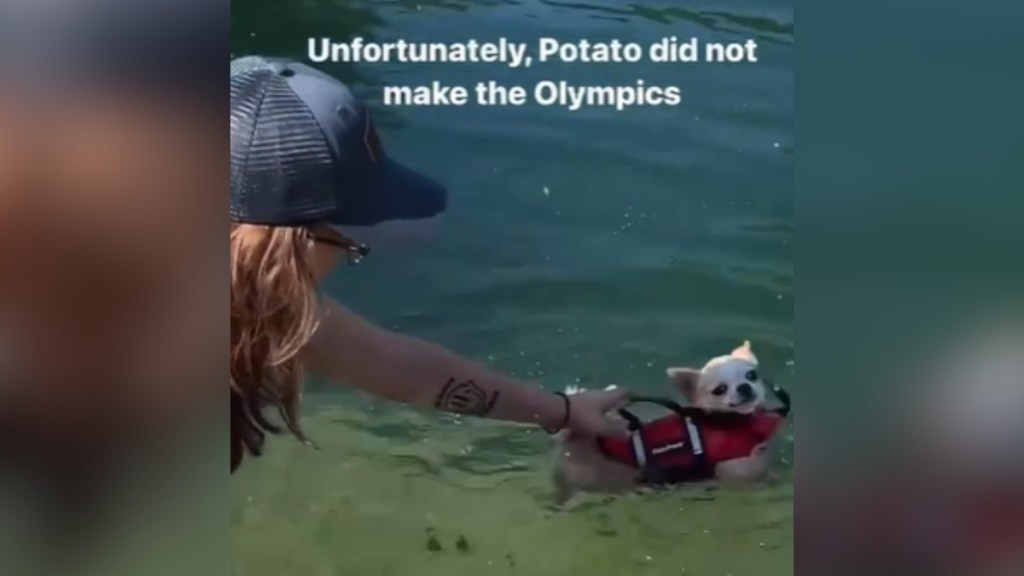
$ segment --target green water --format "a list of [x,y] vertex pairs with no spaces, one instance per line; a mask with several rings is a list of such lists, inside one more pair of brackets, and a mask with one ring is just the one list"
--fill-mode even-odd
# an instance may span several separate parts
[[[736,65],[536,65],[523,71],[483,65],[326,66],[375,102],[381,83],[412,84],[436,80],[467,85],[483,80],[526,85],[548,78],[589,86],[635,82],[681,86],[685,103],[677,108],[589,109],[573,113],[560,108],[391,108],[378,113],[384,143],[392,154],[448,183],[451,193],[450,213],[432,243],[376,253],[359,267],[342,270],[329,282],[328,291],[381,325],[425,337],[507,372],[554,387],[616,383],[648,393],[667,392],[663,371],[668,365],[697,364],[749,337],[767,373],[792,388],[793,276],[793,10],[789,0],[708,0],[702,4],[522,1],[277,2],[242,0],[233,3],[233,52],[304,56],[307,36],[398,38],[418,40],[577,38],[649,42],[671,35],[717,41],[760,40],[760,63]],[[613,499],[583,498],[571,512],[551,510],[546,475],[551,446],[545,437],[514,426],[468,421],[387,405],[355,394],[314,385],[306,400],[306,427],[322,449],[316,452],[287,439],[275,440],[266,458],[252,462],[233,481],[233,564],[236,575],[567,575],[792,575],[791,434],[782,439],[774,479],[754,491],[732,492],[696,488]]]

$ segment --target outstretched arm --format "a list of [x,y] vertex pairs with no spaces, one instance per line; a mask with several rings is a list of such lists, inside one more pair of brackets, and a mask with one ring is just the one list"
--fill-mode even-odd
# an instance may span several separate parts
[[319,330],[308,351],[309,366],[315,372],[337,383],[352,386],[378,396],[419,406],[432,407],[454,413],[538,425],[549,430],[572,425],[567,419],[568,403],[565,398],[492,371],[434,344],[385,330],[372,324],[335,302],[328,301]]

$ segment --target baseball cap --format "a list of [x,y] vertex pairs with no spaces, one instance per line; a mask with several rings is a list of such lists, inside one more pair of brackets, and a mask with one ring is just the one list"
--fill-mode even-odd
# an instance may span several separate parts
[[391,159],[383,152],[370,111],[343,82],[298,61],[249,55],[231,62],[231,191],[230,216],[234,222],[278,226],[298,226],[320,224],[339,226],[372,226],[386,221],[427,219],[438,215],[447,207],[447,192],[441,184]]

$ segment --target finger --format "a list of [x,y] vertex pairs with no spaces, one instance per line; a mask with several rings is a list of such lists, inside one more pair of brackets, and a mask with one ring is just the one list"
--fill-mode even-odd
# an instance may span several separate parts
[[617,388],[611,390],[607,390],[600,392],[601,396],[596,399],[598,407],[604,412],[623,407],[630,402],[632,394],[629,390]]
[[605,417],[600,423],[599,429],[597,432],[599,436],[618,437],[628,436],[629,432],[627,426],[624,421]]

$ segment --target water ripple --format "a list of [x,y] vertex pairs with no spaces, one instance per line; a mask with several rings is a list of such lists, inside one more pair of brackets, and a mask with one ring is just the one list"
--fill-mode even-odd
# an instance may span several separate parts
[[789,45],[793,44],[794,28],[793,23],[762,16],[747,15],[718,11],[707,11],[693,10],[675,7],[656,7],[633,4],[623,7],[583,3],[561,2],[554,0],[537,0],[541,3],[553,7],[585,11],[624,20],[633,17],[668,25],[681,21],[690,22],[714,31],[733,34],[752,34],[758,39],[767,43]]

